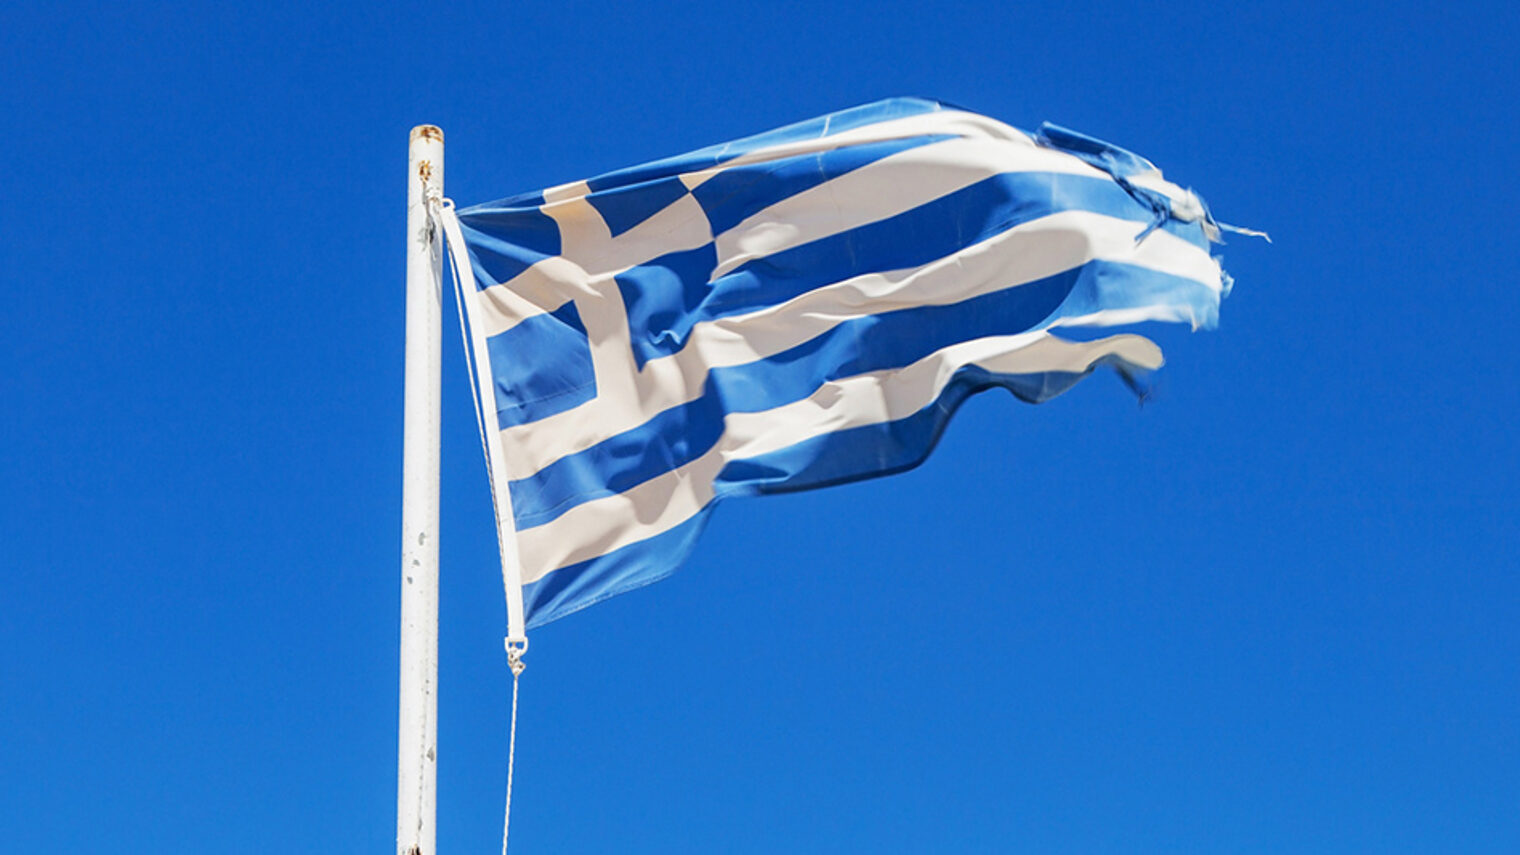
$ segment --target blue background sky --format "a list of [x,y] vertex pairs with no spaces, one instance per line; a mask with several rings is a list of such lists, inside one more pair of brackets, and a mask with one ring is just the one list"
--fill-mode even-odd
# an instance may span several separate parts
[[[1520,513],[1514,216],[1520,15],[1512,4],[813,3],[309,3],[243,12],[229,4],[8,4],[0,13],[5,148],[0,386],[0,830],[16,852],[390,852],[394,833],[405,160],[408,128],[431,121],[447,131],[447,192],[463,205],[563,182],[898,93],[939,97],[1029,128],[1048,119],[1133,148],[1209,199],[1220,219],[1271,231],[1276,245],[1238,238],[1222,249],[1238,284],[1215,333],[1152,327],[1171,361],[1144,410],[1108,375],[1036,409],[994,393],[967,404],[929,464],[907,475],[823,492],[725,505],[682,574],[537,631],[524,684],[512,851],[541,852],[1520,852]],[[446,327],[439,851],[496,851],[506,759],[504,615],[485,483],[456,332]]]

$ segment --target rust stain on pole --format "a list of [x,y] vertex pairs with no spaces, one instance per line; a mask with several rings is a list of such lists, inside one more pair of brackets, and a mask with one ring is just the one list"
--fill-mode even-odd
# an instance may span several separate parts
[[444,138],[442,130],[438,127],[433,125],[420,125],[413,128],[411,132],[411,140],[415,141],[419,138],[432,141],[442,142]]

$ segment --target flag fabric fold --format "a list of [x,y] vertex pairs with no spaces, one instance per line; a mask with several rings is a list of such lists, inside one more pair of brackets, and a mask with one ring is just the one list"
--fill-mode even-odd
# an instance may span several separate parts
[[1054,331],[1159,320],[1213,327],[1228,280],[1208,248],[1219,232],[1202,201],[1134,153],[1052,125],[1030,135],[989,118],[924,99],[899,97],[698,151],[457,212],[478,290],[468,324],[485,351],[499,432],[489,440],[509,483],[495,488],[510,499],[530,628],[669,574],[685,560],[712,509],[722,498],[814,488],[902,471],[923,461],[961,401],[979,391],[1001,387],[1034,404],[1059,394],[1102,365],[1129,377],[1161,366],[1160,349],[1135,334],[1073,342]]

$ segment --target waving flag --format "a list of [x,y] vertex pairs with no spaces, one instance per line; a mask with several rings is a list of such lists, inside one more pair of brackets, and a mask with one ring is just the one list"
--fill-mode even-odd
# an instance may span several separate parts
[[469,301],[471,334],[486,355],[496,421],[491,439],[514,522],[529,627],[670,574],[684,561],[715,504],[727,497],[806,489],[898,472],[922,462],[962,400],[995,386],[1035,404],[1062,392],[1102,364],[1129,375],[1161,365],[1160,349],[1137,335],[1069,342],[1055,329],[1161,320],[1212,326],[1229,281],[1207,249],[1218,228],[1196,195],[1166,181],[1148,161],[1116,147],[1050,125],[1033,134],[926,99],[891,99],[610,174],[457,212],[478,291]]

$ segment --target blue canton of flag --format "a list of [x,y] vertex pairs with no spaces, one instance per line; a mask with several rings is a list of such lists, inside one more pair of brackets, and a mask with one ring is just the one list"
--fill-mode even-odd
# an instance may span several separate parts
[[457,212],[478,290],[469,301],[471,334],[484,348],[498,431],[491,439],[514,523],[529,627],[666,576],[684,561],[713,508],[721,498],[813,488],[902,471],[924,461],[958,404],[972,394],[998,386],[1033,404],[1060,394],[1102,364],[1129,375],[1161,366],[1160,349],[1135,334],[1072,342],[1052,334],[1058,328],[1167,320],[1212,327],[1229,281],[1207,249],[1219,230],[1196,195],[1169,182],[1148,161],[1111,145],[1049,125],[1033,135],[935,101],[905,98],[874,103],[699,151]]

